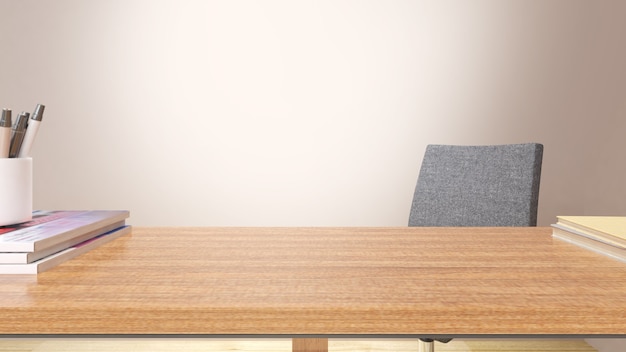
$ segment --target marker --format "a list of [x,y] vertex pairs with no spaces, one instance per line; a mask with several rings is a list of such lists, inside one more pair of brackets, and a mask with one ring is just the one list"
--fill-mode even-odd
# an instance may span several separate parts
[[17,156],[20,158],[25,157],[29,157],[31,148],[39,128],[42,119],[45,106],[38,103],[31,117],[27,127],[21,147]]
[[3,109],[2,114],[0,120],[0,158],[9,158],[9,153],[11,141],[12,112],[10,109]]
[[22,112],[18,117],[12,129],[11,146],[10,145],[9,157],[14,159],[18,155],[24,136],[30,114],[26,112]]

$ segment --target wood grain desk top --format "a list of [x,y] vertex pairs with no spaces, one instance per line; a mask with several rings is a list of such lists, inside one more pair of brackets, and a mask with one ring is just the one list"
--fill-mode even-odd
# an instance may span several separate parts
[[587,336],[599,334],[626,334],[626,264],[551,238],[551,228],[399,228],[134,228],[133,233],[36,276],[0,276],[0,334],[107,334],[320,335],[417,335],[578,334]]

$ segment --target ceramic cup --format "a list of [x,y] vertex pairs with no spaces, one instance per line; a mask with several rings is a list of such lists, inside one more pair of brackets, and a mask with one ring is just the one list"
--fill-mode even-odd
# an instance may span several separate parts
[[32,158],[0,158],[0,226],[12,225],[31,220],[32,218]]

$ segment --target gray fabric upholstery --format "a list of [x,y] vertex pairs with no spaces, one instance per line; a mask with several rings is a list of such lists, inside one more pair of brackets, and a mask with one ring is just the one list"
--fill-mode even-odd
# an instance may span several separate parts
[[539,188],[543,151],[543,145],[535,143],[481,146],[427,145],[415,190],[409,218],[409,226],[536,226]]

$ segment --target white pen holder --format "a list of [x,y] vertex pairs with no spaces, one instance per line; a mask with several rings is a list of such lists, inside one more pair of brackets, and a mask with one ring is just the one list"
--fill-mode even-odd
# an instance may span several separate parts
[[27,221],[32,220],[32,158],[0,158],[0,226],[16,224]]

